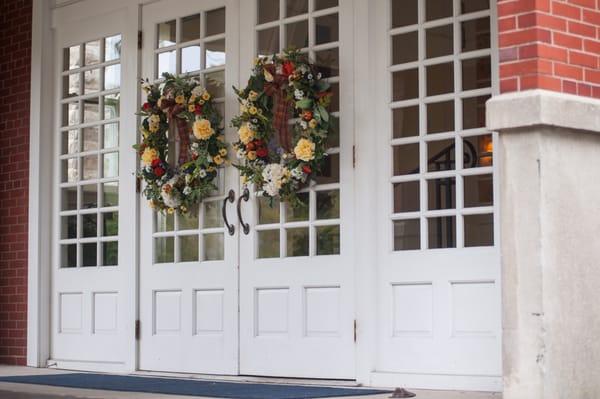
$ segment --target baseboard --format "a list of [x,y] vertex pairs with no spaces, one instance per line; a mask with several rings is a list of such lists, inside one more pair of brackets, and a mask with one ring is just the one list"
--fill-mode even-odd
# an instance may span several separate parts
[[400,387],[418,389],[449,390],[477,391],[490,392],[502,392],[502,376],[460,375],[426,374],[386,372],[382,371],[377,371],[370,374],[370,386],[377,387],[393,388]]
[[117,373],[128,373],[132,371],[126,367],[126,363],[122,362],[89,361],[81,360],[50,359],[46,362],[48,368],[69,370],[78,371]]

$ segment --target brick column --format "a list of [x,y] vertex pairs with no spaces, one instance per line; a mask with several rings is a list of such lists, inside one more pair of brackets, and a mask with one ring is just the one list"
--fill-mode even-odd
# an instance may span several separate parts
[[500,88],[502,93],[535,89],[542,89],[590,97],[600,98],[600,73],[599,66],[600,44],[600,0],[498,0],[498,6],[500,77]]

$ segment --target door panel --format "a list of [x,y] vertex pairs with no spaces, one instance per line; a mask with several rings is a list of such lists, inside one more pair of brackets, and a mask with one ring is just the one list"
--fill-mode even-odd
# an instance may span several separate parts
[[[221,209],[226,192],[233,188],[236,193],[239,180],[233,166],[220,170],[218,185],[220,190],[201,204],[195,211],[196,216],[185,216],[156,214],[143,202],[141,209],[140,318],[141,322],[140,368],[146,370],[228,374],[238,374],[238,322],[237,318],[238,298],[237,262],[238,256],[237,225],[235,235],[229,235],[223,224]],[[163,72],[184,73],[200,76],[220,107],[226,126],[237,107],[228,88],[237,83],[237,2],[220,0],[199,2],[189,1],[159,1],[143,7],[143,76],[156,80]],[[233,219],[234,207],[227,201],[229,218]],[[227,129],[228,141],[232,141],[231,132]]]

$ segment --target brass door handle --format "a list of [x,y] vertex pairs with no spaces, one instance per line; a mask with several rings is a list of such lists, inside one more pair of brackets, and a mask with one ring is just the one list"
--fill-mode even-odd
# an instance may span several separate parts
[[235,200],[235,194],[234,190],[229,190],[228,195],[223,199],[222,206],[222,215],[224,223],[228,231],[229,235],[234,235],[235,231],[235,226],[228,223],[226,207],[227,202],[233,203]]
[[238,219],[242,228],[242,230],[246,235],[249,234],[250,228],[249,224],[244,222],[242,217],[241,208],[241,201],[243,200],[247,202],[249,200],[250,194],[249,189],[245,188],[242,195],[238,198],[237,207],[237,211]]

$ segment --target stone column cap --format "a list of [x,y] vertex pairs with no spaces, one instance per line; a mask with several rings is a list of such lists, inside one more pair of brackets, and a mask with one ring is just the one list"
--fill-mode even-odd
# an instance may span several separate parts
[[527,91],[508,93],[492,97],[486,104],[486,124],[488,129],[492,131],[500,131],[541,125],[593,132],[600,132],[600,100],[592,98],[537,89]]

